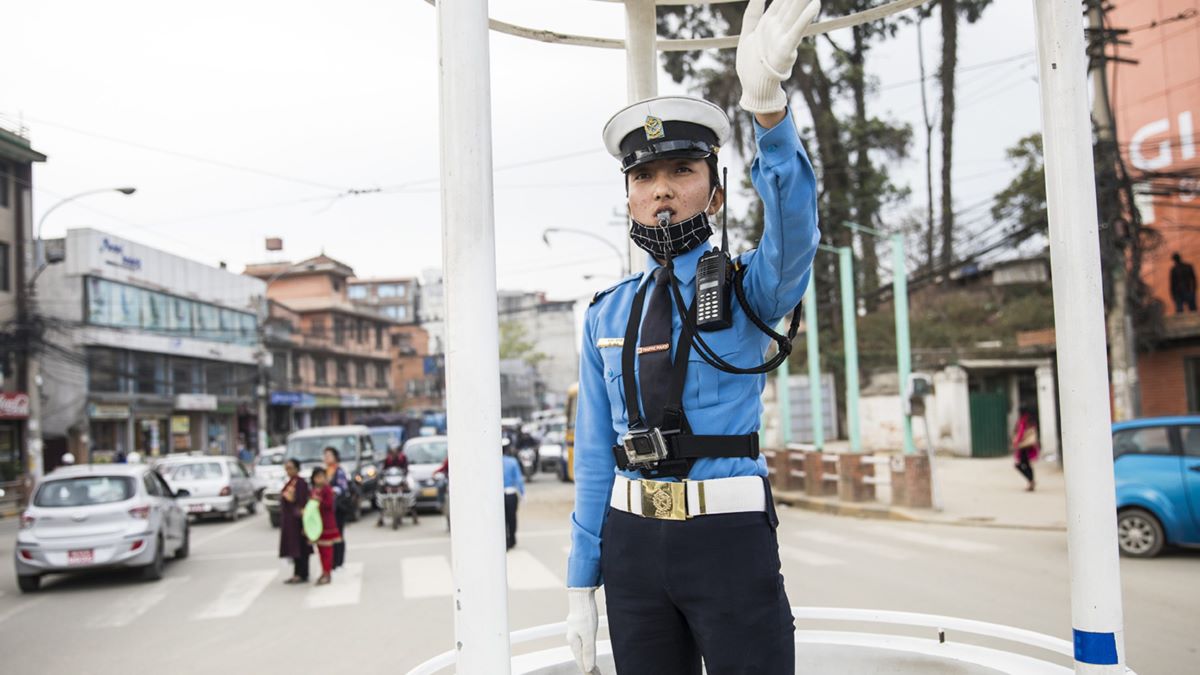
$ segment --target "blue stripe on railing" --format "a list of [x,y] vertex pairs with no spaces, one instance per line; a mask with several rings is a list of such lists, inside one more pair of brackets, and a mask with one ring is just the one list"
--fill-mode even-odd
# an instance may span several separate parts
[[1115,635],[1111,633],[1099,633],[1083,631],[1077,629],[1073,630],[1074,638],[1074,644],[1075,660],[1079,662],[1096,665],[1114,665],[1118,663]]

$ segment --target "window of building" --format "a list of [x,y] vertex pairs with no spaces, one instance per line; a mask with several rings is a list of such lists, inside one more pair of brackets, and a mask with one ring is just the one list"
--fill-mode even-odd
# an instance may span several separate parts
[[1200,412],[1200,358],[1186,358],[1184,361],[1184,371],[1186,383],[1187,410],[1192,413]]
[[10,205],[10,183],[9,176],[10,166],[6,163],[0,161],[0,208],[8,208]]
[[336,317],[334,320],[334,343],[340,345],[344,343],[345,339],[345,327],[344,320],[340,317]]
[[165,357],[157,354],[143,353],[132,353],[133,359],[134,389],[135,393],[144,394],[165,395],[168,390],[167,386],[168,382],[165,365]]
[[327,385],[327,372],[326,359],[319,357],[313,357],[314,377],[314,381],[316,385],[323,386]]
[[225,396],[230,395],[230,384],[233,378],[231,372],[231,368],[228,364],[217,362],[206,362],[203,366],[205,381],[205,393],[212,395]]
[[344,360],[338,360],[336,367],[336,386],[350,386],[349,375],[349,368],[347,362]]
[[356,341],[362,344],[365,340],[364,333],[365,335],[365,322],[360,319],[356,321]]
[[292,353],[291,358],[291,383],[298,384],[302,382],[301,365],[301,355],[298,353]]
[[272,361],[270,374],[271,382],[276,385],[285,383],[289,381],[288,372],[289,360],[285,352],[277,351],[271,351]]
[[375,324],[375,349],[383,349],[383,324]]
[[[10,292],[11,288],[10,283],[10,271],[11,267],[10,258],[10,245],[6,242],[0,242],[0,291],[5,292]],[[0,167],[0,171],[4,170]]]
[[126,392],[125,363],[126,353],[116,350],[100,348],[90,348],[87,353],[88,367],[88,390],[96,392]]
[[368,298],[368,287],[364,285],[356,285],[348,285],[348,297],[352,300],[362,300]]
[[394,284],[382,284],[377,287],[377,295],[381,298],[390,298],[399,297],[397,290],[398,286]]
[[364,362],[358,362],[356,365],[356,382],[358,387],[362,388],[366,388],[370,386],[367,380],[367,364]]
[[190,359],[178,358],[171,358],[172,382],[174,394],[187,394],[202,393],[200,362]]
[[341,280],[334,278],[332,281],[332,287],[335,292],[340,292],[341,288]]
[[312,336],[320,338],[325,336],[325,323],[323,319],[313,319],[310,324]]
[[388,385],[388,363],[376,363],[376,387],[382,389],[386,389]]

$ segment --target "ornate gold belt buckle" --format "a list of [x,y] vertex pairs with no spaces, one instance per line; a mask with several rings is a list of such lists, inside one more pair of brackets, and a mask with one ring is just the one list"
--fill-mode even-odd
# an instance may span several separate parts
[[684,482],[678,482],[656,481],[643,479],[641,483],[642,488],[641,493],[642,515],[659,519],[682,520],[687,520],[686,493],[686,487]]

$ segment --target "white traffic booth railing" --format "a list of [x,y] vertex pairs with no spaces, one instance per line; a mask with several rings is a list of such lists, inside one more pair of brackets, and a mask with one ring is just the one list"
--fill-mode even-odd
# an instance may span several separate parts
[[[1072,348],[1059,351],[1058,366],[1068,517],[1073,641],[993,624],[913,613],[821,608],[796,608],[798,620],[819,623],[821,630],[802,627],[796,632],[798,672],[809,674],[1066,673],[1093,675],[1126,674],[1117,549],[1106,348],[1082,13],[1079,0],[1035,0],[1056,327],[1060,341]],[[625,4],[626,40],[576,36],[488,21],[487,0],[457,0],[437,2],[442,153],[442,208],[448,337],[447,379],[450,459],[453,465],[472,467],[455,473],[456,489],[451,492],[455,647],[410,671],[418,675],[454,670],[465,675],[577,673],[566,646],[510,656],[511,645],[565,635],[562,623],[508,632],[506,568],[502,536],[499,437],[499,388],[491,147],[489,27],[520,37],[576,45],[626,49],[629,101],[657,95],[657,51],[734,47],[738,36],[677,41],[656,38],[655,5],[722,3],[735,0],[605,0]],[[864,12],[814,24],[808,32],[814,34],[867,22],[922,4],[924,0],[897,0]],[[893,633],[828,630],[837,621],[890,627]],[[610,645],[601,642],[601,672],[613,673]],[[932,630],[935,636],[911,637],[899,628]],[[987,645],[963,642],[964,634],[986,639]],[[992,645],[997,638],[1015,647],[1006,651]]]

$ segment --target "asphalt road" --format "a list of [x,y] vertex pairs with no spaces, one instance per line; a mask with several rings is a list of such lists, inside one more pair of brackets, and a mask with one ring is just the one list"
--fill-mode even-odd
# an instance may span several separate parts
[[[276,557],[277,533],[261,513],[235,523],[215,522],[194,524],[191,558],[168,565],[164,580],[144,583],[128,573],[48,578],[40,592],[22,595],[11,570],[16,520],[0,520],[0,653],[24,672],[84,674],[256,672],[399,673],[453,645],[449,544],[444,518],[430,515],[397,531],[373,528],[373,518],[349,527],[347,564],[325,588],[284,586],[290,567]],[[891,609],[956,616],[1016,626],[1070,639],[1070,609],[1065,535],[1061,533],[868,521],[785,509],[779,535],[788,594],[793,605]],[[1128,663],[1142,675],[1200,672],[1200,552],[1175,552],[1153,561],[1123,560]],[[511,629],[562,621],[567,607],[562,590],[567,554],[571,487],[539,475],[521,509],[518,548],[508,554]]]

